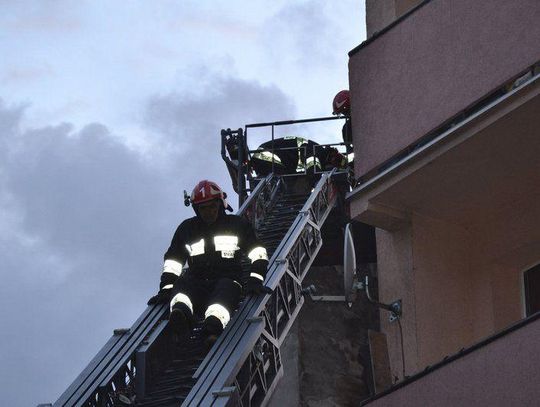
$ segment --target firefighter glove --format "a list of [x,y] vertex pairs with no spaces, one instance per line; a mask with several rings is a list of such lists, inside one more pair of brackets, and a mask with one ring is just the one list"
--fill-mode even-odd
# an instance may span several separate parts
[[169,302],[170,300],[170,295],[171,289],[160,289],[158,293],[149,299],[147,303],[149,305],[160,304],[164,304]]
[[245,286],[245,290],[247,294],[253,294],[258,295],[262,293],[268,293],[266,294],[272,293],[272,290],[268,287],[264,286],[262,281],[260,279],[253,277],[250,276],[247,281],[246,285]]

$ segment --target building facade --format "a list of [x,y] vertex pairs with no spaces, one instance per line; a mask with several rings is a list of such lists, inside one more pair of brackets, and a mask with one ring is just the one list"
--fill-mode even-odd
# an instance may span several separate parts
[[402,301],[402,317],[391,322],[387,312],[380,311],[380,335],[373,336],[372,369],[378,395],[368,402],[378,405],[452,405],[457,401],[484,402],[493,405],[534,405],[531,400],[540,399],[540,389],[533,385],[540,376],[540,348],[534,339],[539,334],[540,258],[540,26],[540,3],[536,0],[431,0],[427,1],[371,0],[366,1],[368,39],[350,52],[349,73],[356,175],[360,183],[348,196],[352,218],[376,227],[378,288],[380,302]]

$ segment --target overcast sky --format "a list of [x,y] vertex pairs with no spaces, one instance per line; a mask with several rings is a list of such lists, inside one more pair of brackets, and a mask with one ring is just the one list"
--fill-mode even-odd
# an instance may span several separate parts
[[[0,383],[2,406],[28,406],[55,401],[111,336],[114,328],[129,327],[146,307],[146,300],[157,291],[163,255],[178,223],[192,212],[182,204],[182,191],[204,178],[215,180],[231,193],[231,185],[219,154],[220,128],[238,128],[253,122],[330,116],[333,95],[348,86],[347,53],[365,39],[364,2],[359,0],[325,1],[134,1],[0,0],[0,270],[2,281],[0,288]],[[338,123],[313,130],[306,126],[280,130],[288,134],[302,134],[320,142],[340,142]],[[269,134],[259,134],[249,143],[252,149]],[[236,197],[231,202],[237,210]]]

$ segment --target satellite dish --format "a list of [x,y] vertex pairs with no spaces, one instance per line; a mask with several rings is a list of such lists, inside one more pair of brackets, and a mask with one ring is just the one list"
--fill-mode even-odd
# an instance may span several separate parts
[[350,303],[356,298],[356,289],[355,285],[356,275],[356,260],[354,244],[352,233],[352,228],[351,223],[348,223],[345,228],[344,245],[344,256],[343,260],[344,268],[344,292],[346,301]]

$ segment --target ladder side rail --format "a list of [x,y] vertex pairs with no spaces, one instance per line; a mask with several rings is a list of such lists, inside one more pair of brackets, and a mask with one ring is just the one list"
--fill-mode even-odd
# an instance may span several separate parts
[[[228,357],[228,353],[235,345],[236,340],[242,337],[245,329],[245,322],[251,316],[256,315],[256,310],[261,307],[258,303],[262,299],[259,297],[250,296],[244,302],[238,311],[234,314],[233,319],[227,326],[225,330],[220,336],[212,349],[193,376],[198,380],[192,392],[196,391],[202,384],[206,377],[211,374],[218,361]],[[284,267],[284,265],[276,262],[271,262],[271,266],[269,270],[269,274],[273,273],[272,269],[276,267]]]
[[[105,401],[110,398],[110,394],[113,390],[112,385],[118,386],[121,382],[117,379],[128,371],[134,372],[135,368],[134,364],[136,359],[135,350],[149,332],[157,326],[166,313],[167,307],[163,304],[159,304],[146,307],[147,318],[137,320],[129,331],[124,336],[124,340],[121,348],[108,360],[103,362],[103,368],[95,373],[89,380],[88,384],[85,389],[81,389],[76,395],[75,406],[96,406],[111,405]],[[103,382],[103,378],[109,376],[111,377],[108,384]],[[123,382],[122,388],[127,385]],[[127,365],[131,362],[131,366]]]
[[73,406],[80,402],[81,394],[86,393],[88,389],[97,386],[96,379],[100,374],[110,366],[122,351],[126,344],[133,335],[136,335],[140,328],[159,319],[166,307],[154,306],[148,306],[141,314],[129,330],[120,334],[114,334],[105,345],[54,404],[54,406]]
[[[281,346],[303,303],[303,297],[301,294],[301,283],[311,266],[322,244],[322,238],[320,229],[327,218],[336,201],[336,194],[333,185],[330,181],[334,171],[328,174],[326,179],[320,181],[320,191],[312,195],[310,200],[307,201],[301,213],[304,217],[299,223],[297,233],[299,237],[295,239],[293,247],[287,251],[287,256],[285,260],[287,264],[286,272],[291,278],[292,292],[291,298],[296,298],[298,303],[295,310],[290,313],[289,320],[286,325],[281,327],[276,321],[277,338]],[[272,289],[273,284],[272,279],[278,283],[282,290],[287,289],[291,291],[285,284],[287,277],[282,271],[276,275],[270,276],[269,285]],[[317,207],[317,211],[312,210]],[[288,297],[287,293],[283,295]]]
[[[291,236],[293,241],[296,235],[294,232],[297,228],[297,225],[301,220],[303,216],[298,215],[291,226],[286,238],[284,238],[272,257],[270,264],[268,276],[271,277],[273,274],[273,268],[279,267],[279,262],[275,261],[280,255],[284,247],[292,246]],[[205,369],[206,376],[211,375],[213,368],[219,361],[213,354],[207,356],[205,363],[200,366],[194,377],[199,379],[191,393],[199,391],[199,388],[203,386],[206,377],[201,377],[201,370]],[[230,328],[237,328],[249,314],[253,315],[255,313],[251,310],[252,306],[252,302],[251,303],[243,304],[243,306],[236,315],[236,325]],[[221,335],[223,338],[223,342],[233,340],[237,333],[236,329],[229,329],[229,328]],[[220,350],[219,358],[229,348],[223,348],[220,343],[219,345],[213,348]],[[211,358],[214,358],[213,363],[210,363],[211,369],[206,366]],[[233,339],[230,338],[232,335]]]
[[279,192],[282,188],[282,178],[273,174],[269,174],[268,176],[261,180],[253,191],[240,207],[236,214],[236,215],[245,217],[252,222],[255,227],[256,216],[260,211],[263,215],[266,215],[273,205]]
[[[320,228],[328,216],[336,201],[336,195],[331,182],[331,172],[325,180],[320,181],[321,190],[316,194],[312,195],[313,200],[308,200],[305,205],[302,212],[305,214],[316,215],[319,221],[316,225],[313,224],[315,219],[308,219],[304,224],[304,230],[310,230],[318,232],[319,239],[320,237]],[[299,301],[292,315],[285,328],[279,334],[280,347],[284,340],[303,303],[303,297],[301,297],[302,301]],[[299,274],[302,281],[315,258],[322,243],[320,238],[316,249],[312,252],[310,258],[305,264],[302,271]],[[262,401],[252,405],[266,405],[273,390],[277,384],[280,376],[276,376],[268,387],[269,391],[267,391]],[[281,277],[278,273],[275,278],[281,283],[287,275],[281,270]],[[267,297],[262,300],[260,306],[264,303],[265,311],[267,307],[269,299]],[[316,203],[319,211],[315,213],[311,209]],[[223,387],[232,382],[230,377],[224,382]],[[293,262],[290,262],[288,257],[286,263],[288,266]],[[297,289],[298,293],[302,285],[298,285]],[[294,252],[294,250],[289,250],[288,255]],[[249,389],[249,393],[253,393],[253,389]],[[286,272],[289,272],[289,267],[287,268]],[[297,241],[296,246],[300,246]]]
[[[235,379],[231,386],[223,388],[234,390],[227,392],[217,392],[221,395],[213,401],[212,406],[251,406],[266,405],[268,400],[267,394],[272,394],[279,380],[283,375],[284,370],[279,349],[280,348],[263,341],[269,339],[263,334],[251,351],[235,375]],[[211,393],[215,394],[216,390]]]
[[135,331],[127,340],[123,348],[95,380],[95,384],[97,384],[97,388],[88,390],[81,399],[84,400],[93,400],[108,396],[113,392],[124,387],[129,383],[134,385],[134,377],[136,358],[136,350],[150,333],[154,329],[159,326],[160,321],[166,313],[167,305],[165,304],[151,306],[157,310],[154,314],[154,318],[147,319],[146,323],[138,325]]
[[[283,255],[290,252],[307,224],[311,229],[319,231],[314,221],[318,219],[320,222],[324,222],[335,202],[335,194],[332,194],[331,179],[332,172],[323,176],[315,189],[303,208],[302,213],[298,215],[293,225],[287,235],[288,239],[283,240],[273,256],[273,261],[269,275],[268,281],[271,288],[275,288],[285,274],[284,267],[280,267],[280,261],[276,262],[276,258],[283,259]],[[245,308],[249,308],[249,312],[252,318],[260,315],[267,304],[269,296],[265,296],[258,299],[255,304],[245,304]],[[216,376],[209,373],[204,378],[200,377],[198,383],[202,380],[205,380],[205,385],[199,385],[197,389],[194,388],[190,394],[201,392],[208,393],[210,383],[216,384],[211,376]],[[295,312],[289,317],[290,321],[277,337],[284,338],[296,316],[303,302],[299,300],[295,307]],[[324,210],[311,211],[311,206],[322,202],[326,203]],[[220,377],[227,377],[227,382],[231,383],[231,371],[224,373],[220,373]],[[318,249],[312,253],[312,259],[304,266],[309,269]],[[319,194],[329,195],[330,199],[316,199]],[[302,218],[307,218],[307,215],[312,215],[308,217],[316,217],[310,222],[306,220],[302,224]],[[237,342],[241,339],[242,333],[232,338]],[[222,388],[226,387],[224,383],[217,383]],[[236,361],[234,366],[240,365],[242,361]],[[233,344],[230,344],[229,349],[235,348]],[[302,278],[307,271],[300,274]],[[277,295],[278,291],[275,291],[272,296]],[[277,272],[277,268],[281,269],[281,272]],[[289,238],[296,236],[296,239]],[[200,399],[201,395],[196,398]],[[300,292],[299,288],[296,292]]]
[[184,401],[183,405],[210,405],[215,395],[213,394],[224,390],[224,387],[219,385],[221,377],[229,375],[228,370],[238,371],[240,368],[239,360],[247,357],[259,339],[264,329],[264,320],[260,318],[249,321],[245,320],[243,324],[245,328],[242,335],[238,338],[230,355],[222,361],[221,369],[213,371],[216,373],[207,379],[206,387],[207,391],[197,393],[187,404],[188,398]]
[[[212,367],[208,368],[211,359],[221,358],[223,353],[226,353],[227,348],[227,344],[231,343],[236,336],[241,337],[242,333],[238,334],[237,331],[241,330],[243,322],[251,315],[256,314],[252,307],[257,307],[254,297],[248,297],[237,312],[234,314],[233,319],[219,338],[217,344],[212,349],[193,376],[195,378],[200,380],[196,386],[200,386],[201,382],[205,378],[202,378],[203,372],[207,374],[212,371]],[[272,275],[274,267],[284,267],[284,265],[274,261],[277,256],[277,252],[271,259],[268,275]],[[211,367],[215,365],[217,361],[212,359]]]
[[247,213],[248,208],[252,206],[255,199],[261,192],[265,188],[266,188],[272,177],[272,173],[265,178],[259,182],[246,201],[244,201],[237,212],[237,215],[241,216],[245,216],[246,211]]
[[240,342],[236,353],[228,361],[221,373],[216,379],[216,383],[222,383],[226,375],[231,371],[236,379],[230,386],[220,388],[219,385],[213,387],[211,392],[207,393],[203,399],[201,405],[215,405],[220,403],[215,397],[216,394],[223,394],[225,398],[222,402],[231,397],[235,393],[221,391],[227,389],[235,389],[243,406],[259,405],[264,398],[271,385],[274,381],[275,377],[283,375],[283,368],[279,354],[279,349],[270,346],[265,342],[262,328],[248,337],[241,338],[244,343]]
[[[253,345],[247,349],[243,348],[242,342],[245,336],[245,328],[249,326],[249,317],[244,317],[240,322],[243,329],[239,329],[229,343],[227,348],[221,358],[216,361],[214,368],[205,370],[206,376],[201,377],[197,383],[198,387],[195,392],[192,391],[184,402],[183,406],[198,405],[210,405],[208,396],[217,390],[229,387],[224,384],[227,379],[237,386],[241,386],[241,380],[236,376],[246,362],[246,357],[254,352]],[[275,340],[270,341],[266,339],[273,336],[267,332],[267,321],[266,316],[263,316],[265,323],[264,329],[254,343],[261,342],[266,342],[269,347],[277,354],[276,358],[279,362],[279,365],[275,367],[277,379],[282,375],[281,357],[279,353],[279,349],[275,344]],[[264,299],[260,297],[252,297],[248,305],[248,315],[257,315],[257,310],[261,308]],[[245,383],[249,389],[238,388],[241,393],[250,395],[253,382]],[[225,401],[232,395],[222,394],[219,399]],[[250,366],[249,376],[253,376],[252,370],[259,366]],[[280,264],[274,263],[277,268],[285,268],[285,264]],[[279,295],[276,289],[273,295]],[[252,405],[248,403],[246,405]]]
[[197,405],[197,400],[200,401],[208,391],[213,382],[237,347],[239,343],[246,334],[250,327],[248,321],[249,309],[253,307],[253,298],[250,298],[243,313],[243,318],[240,319],[235,328],[234,332],[230,331],[227,340],[222,342],[218,350],[200,373],[195,384],[184,401],[182,405],[186,406]]
[[253,206],[253,217],[251,220],[254,227],[257,231],[272,209],[278,196],[278,195],[282,188],[282,178],[271,174],[266,182],[266,186],[256,198],[255,198]]
[[153,362],[157,360],[163,363],[172,358],[172,351],[170,346],[167,346],[165,332],[168,324],[168,320],[162,320],[157,327],[142,344],[136,351],[136,361],[137,373],[135,379],[135,392],[140,400],[145,397],[146,391],[148,387],[154,380],[152,368]]
[[122,340],[122,335],[113,335],[93,358],[80,374],[76,378],[71,384],[59,397],[53,405],[55,407],[70,405],[69,402],[77,390],[82,386],[85,381],[99,366],[107,356],[116,346],[118,342]]
[[[234,342],[239,340],[243,334],[243,330],[240,327],[245,319],[250,316],[257,316],[264,307],[255,305],[256,309],[253,311],[253,298],[250,302],[244,303],[241,309],[236,315],[236,325],[232,327],[237,329],[229,329],[229,325],[221,336],[223,339],[223,343],[227,340],[228,346],[221,346],[221,343],[213,347],[220,350],[207,356],[205,365],[200,367],[195,376],[198,380],[195,386],[190,393],[186,402],[192,398],[198,391],[204,391],[204,387],[212,380],[208,378],[215,375],[215,367],[228,357],[234,348]],[[314,199],[308,199],[303,208],[303,214],[299,214],[296,218],[287,235],[282,241],[272,257],[267,279],[271,281],[275,268],[282,268],[279,261],[276,261],[283,253],[291,250],[303,229],[299,225],[306,216]],[[312,196],[318,195],[323,191],[323,187],[327,184],[331,174],[325,174],[321,179],[314,190]],[[273,289],[272,284],[268,285]],[[284,271],[279,274],[283,275]]]

